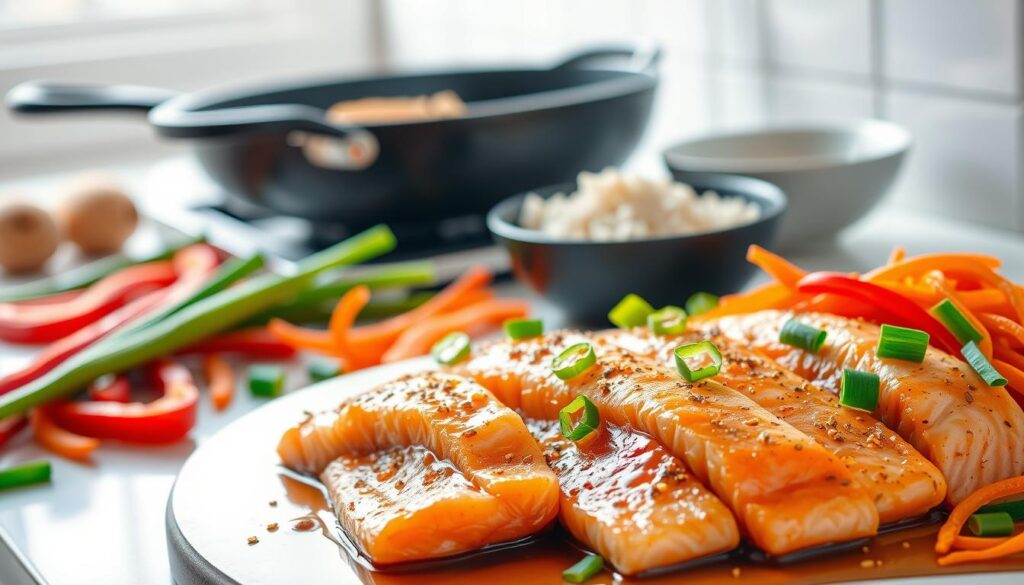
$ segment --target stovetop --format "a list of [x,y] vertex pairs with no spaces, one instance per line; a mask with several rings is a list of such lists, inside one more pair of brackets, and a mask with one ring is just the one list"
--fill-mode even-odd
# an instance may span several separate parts
[[[235,198],[230,198],[190,160],[176,159],[157,164],[147,177],[140,198],[143,213],[161,223],[191,236],[204,236],[212,244],[236,255],[265,254],[272,266],[287,271],[295,261],[352,235],[353,231],[342,225],[319,223],[299,218],[278,215]],[[494,244],[481,215],[470,215],[414,224],[388,222],[386,218],[381,218],[396,234],[398,248],[383,260],[389,262],[429,258],[435,261],[440,279],[449,280],[473,264],[484,264],[499,274],[509,272],[508,256]]]

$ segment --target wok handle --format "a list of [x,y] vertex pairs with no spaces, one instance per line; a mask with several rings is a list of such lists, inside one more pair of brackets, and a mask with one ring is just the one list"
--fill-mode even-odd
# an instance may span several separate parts
[[362,130],[358,128],[337,126],[326,121],[324,109],[299,104],[269,104],[262,105],[226,108],[215,110],[186,110],[178,108],[157,108],[150,112],[149,121],[161,135],[168,137],[201,139],[264,132],[278,132],[301,131],[341,138]]
[[14,112],[39,114],[55,112],[98,110],[113,110],[145,112],[178,95],[173,90],[133,85],[101,85],[39,81],[31,81],[17,85],[6,93],[6,104]]
[[586,67],[589,63],[604,62],[614,59],[622,59],[626,61],[626,68],[631,71],[653,74],[656,70],[662,54],[660,47],[654,42],[631,45],[607,46],[588,49],[570,56],[566,58],[553,67],[554,70]]

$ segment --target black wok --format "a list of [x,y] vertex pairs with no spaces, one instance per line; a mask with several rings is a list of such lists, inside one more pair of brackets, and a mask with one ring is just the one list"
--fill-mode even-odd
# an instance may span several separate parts
[[[268,86],[202,91],[189,94],[135,86],[97,86],[31,82],[14,87],[7,95],[8,107],[23,114],[81,110],[114,110],[148,112],[148,120],[161,136],[190,139],[201,165],[228,193],[275,212],[356,227],[381,221],[404,222],[484,212],[504,197],[539,186],[572,180],[577,172],[619,164],[632,152],[646,127],[657,82],[655,67],[660,53],[655,49],[603,48],[583,52],[550,68],[460,71],[354,79],[332,79]],[[337,101],[367,97],[422,95],[452,89],[469,105],[464,118],[372,125],[361,127],[334,125],[325,119],[325,109]]]

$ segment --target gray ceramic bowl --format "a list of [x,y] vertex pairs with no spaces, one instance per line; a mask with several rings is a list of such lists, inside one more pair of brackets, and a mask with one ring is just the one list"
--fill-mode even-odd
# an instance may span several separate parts
[[688,182],[697,173],[729,173],[761,178],[780,187],[788,197],[789,209],[780,229],[778,243],[780,247],[795,247],[821,239],[834,237],[837,232],[863,216],[887,193],[897,175],[904,157],[911,144],[911,134],[899,126],[885,121],[865,120],[855,122],[806,126],[779,127],[723,133],[694,138],[669,147],[664,153],[665,161],[677,181]]
[[[561,310],[571,324],[608,326],[606,314],[622,297],[631,292],[641,295],[657,307],[669,304],[682,306],[691,293],[702,291],[723,294],[738,291],[753,275],[754,267],[745,261],[747,247],[752,243],[770,248],[786,204],[786,197],[777,187],[761,180],[735,176],[691,174],[689,183],[699,192],[714,190],[722,195],[743,197],[760,205],[762,214],[754,223],[723,230],[698,234],[616,242],[570,241],[555,239],[541,232],[518,226],[518,220],[525,193],[498,203],[488,214],[487,223],[496,240],[505,246],[511,255],[513,271],[517,277]],[[575,184],[569,183],[536,190],[542,197],[575,190]]]

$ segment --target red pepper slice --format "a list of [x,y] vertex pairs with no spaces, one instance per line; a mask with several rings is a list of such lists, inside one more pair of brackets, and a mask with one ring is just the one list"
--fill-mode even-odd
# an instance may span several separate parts
[[954,336],[940,323],[926,311],[909,299],[888,289],[872,283],[862,281],[842,273],[816,272],[807,275],[798,282],[797,289],[801,292],[813,294],[827,293],[867,303],[878,309],[886,318],[886,322],[895,325],[914,328],[927,332],[930,336],[931,344],[953,355],[959,355],[960,345]]
[[248,358],[262,360],[283,360],[293,358],[297,353],[294,347],[281,341],[265,327],[244,329],[227,333],[210,338],[184,349],[179,353],[188,355],[225,354],[237,354]]
[[55,341],[72,333],[112,312],[143,292],[169,285],[177,278],[172,263],[167,260],[128,267],[99,281],[81,294],[67,301],[42,304],[0,303],[0,339],[20,343],[43,343]]
[[117,374],[106,379],[102,378],[95,381],[90,386],[88,391],[90,400],[98,401],[127,403],[131,401],[131,385],[127,377],[123,374]]
[[19,415],[0,420],[0,448],[4,445],[28,425],[28,419],[24,416]]
[[91,401],[81,402],[59,402],[46,407],[47,414],[62,428],[79,435],[104,439],[112,439],[134,443],[153,444],[172,443],[184,438],[193,427],[197,416],[199,392],[192,375],[187,368],[175,362],[159,362],[155,368],[155,374],[164,391],[161,397],[149,403],[132,402],[128,403]]

